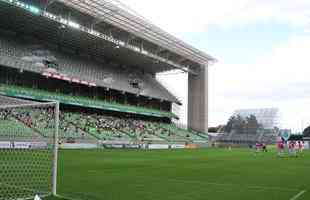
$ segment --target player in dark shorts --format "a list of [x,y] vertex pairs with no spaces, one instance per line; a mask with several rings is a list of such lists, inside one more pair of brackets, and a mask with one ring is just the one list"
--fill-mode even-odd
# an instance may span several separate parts
[[262,151],[264,152],[268,152],[266,144],[263,143],[262,146]]

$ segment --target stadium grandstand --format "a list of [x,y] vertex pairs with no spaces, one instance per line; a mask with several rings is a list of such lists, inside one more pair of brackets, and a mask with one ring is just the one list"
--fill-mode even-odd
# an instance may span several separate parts
[[[81,0],[0,0],[0,93],[4,98],[8,97],[28,101],[46,102],[55,101],[60,102],[59,138],[64,141],[85,142],[99,142],[107,143],[111,142],[124,143],[136,142],[143,143],[207,143],[208,113],[208,65],[215,63],[216,59],[185,43],[162,30],[117,1]],[[172,112],[172,104],[183,104],[156,79],[156,74],[171,70],[179,70],[188,74],[189,79],[188,86],[188,129],[182,129],[172,123],[173,119],[178,119],[177,115]],[[24,112],[20,109],[18,113],[1,113],[0,118],[11,123],[1,123],[4,131],[7,126],[13,127],[14,122],[20,124],[15,128],[23,128],[22,134],[34,134],[39,137],[46,138],[51,137],[54,133],[45,117],[52,116],[47,109],[35,109]],[[7,117],[13,118],[7,121]]]

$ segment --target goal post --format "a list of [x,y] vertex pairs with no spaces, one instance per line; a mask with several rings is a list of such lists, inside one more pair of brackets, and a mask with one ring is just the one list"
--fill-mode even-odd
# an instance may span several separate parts
[[13,200],[32,199],[37,195],[43,197],[51,195],[56,195],[57,181],[58,138],[59,114],[59,103],[55,102],[47,103],[41,103],[21,100],[0,96],[0,185],[0,200]]
[[56,196],[57,194],[57,177],[58,155],[58,147],[59,143],[58,141],[59,123],[59,103],[57,102],[56,101],[54,110],[55,114],[55,127],[54,140],[53,157],[53,164],[52,181],[52,195]]

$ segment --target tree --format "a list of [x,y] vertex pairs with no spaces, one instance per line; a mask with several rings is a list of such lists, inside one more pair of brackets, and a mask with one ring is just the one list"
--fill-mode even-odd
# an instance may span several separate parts
[[233,124],[235,123],[236,119],[236,117],[235,116],[231,116],[228,121],[224,129],[224,132],[229,133],[231,132],[233,128]]
[[231,133],[229,132],[235,131],[239,133],[243,133],[244,126],[245,122],[243,118],[239,115],[235,116],[231,116],[228,121],[224,129],[224,132]]
[[250,134],[256,134],[259,128],[259,124],[256,118],[256,116],[252,115],[250,115],[250,116],[246,118],[246,132]]
[[220,125],[216,127],[209,127],[208,130],[209,133],[217,133],[223,131],[223,130],[225,127],[225,125]]
[[303,131],[303,135],[306,137],[310,137],[310,126],[308,127]]
[[228,121],[224,129],[224,132],[230,133],[230,132],[234,131],[240,134],[245,133],[256,134],[258,131],[260,127],[260,126],[257,120],[256,116],[252,115],[248,116],[250,117],[243,118],[242,116],[238,115],[236,116],[231,116]]
[[218,129],[217,127],[209,127],[208,130],[209,133],[217,133]]
[[241,134],[244,133],[246,122],[240,115],[237,115],[233,124],[233,130],[236,132]]

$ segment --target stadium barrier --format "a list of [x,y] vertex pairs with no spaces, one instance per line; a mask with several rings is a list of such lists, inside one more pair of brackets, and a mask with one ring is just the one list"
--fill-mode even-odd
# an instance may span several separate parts
[[185,144],[173,144],[169,146],[171,147],[169,148],[174,149],[184,149],[185,148]]
[[98,147],[98,145],[97,144],[83,143],[64,143],[62,144],[61,144],[59,148],[62,149],[97,149]]
[[12,148],[11,143],[12,142],[6,141],[0,141],[0,149],[11,149]]
[[198,145],[194,144],[189,144],[185,145],[185,148],[188,149],[197,149],[198,147]]
[[[105,141],[97,144],[95,143],[64,143],[60,144],[59,148],[62,149],[147,149],[154,150],[175,149],[194,149],[199,148],[199,145],[195,144],[150,144],[142,143],[138,144],[136,143],[128,142],[114,141],[116,142],[110,141]],[[5,147],[11,144],[6,143],[2,142],[4,143],[0,143],[0,147],[3,146]]]
[[167,144],[149,144],[148,147],[148,149],[169,149],[169,145]]
[[46,149],[48,146],[49,145],[45,142],[13,142],[11,143],[12,147],[12,148],[17,149]]

